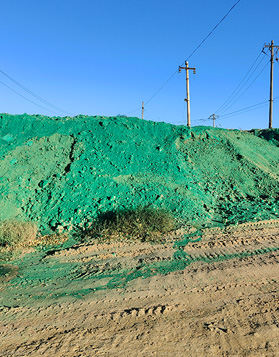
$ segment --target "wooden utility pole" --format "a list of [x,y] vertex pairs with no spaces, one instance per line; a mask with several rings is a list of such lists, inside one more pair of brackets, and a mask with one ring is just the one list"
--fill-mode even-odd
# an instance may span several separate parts
[[213,120],[213,127],[215,127],[215,120],[219,118],[219,116],[215,114],[213,114],[208,118]]
[[[274,46],[274,42],[272,39],[271,44],[265,45],[264,48],[268,48],[270,50],[271,56],[270,63],[271,61],[270,78],[270,95],[269,118],[269,128],[272,128],[273,112],[273,73],[274,55],[274,47],[276,50],[276,54],[277,54],[279,47],[279,46]],[[276,60],[278,60],[277,57]]]
[[191,126],[190,117],[190,98],[189,81],[189,70],[193,70],[194,75],[196,72],[196,68],[190,68],[188,65],[188,61],[185,61],[185,63],[186,67],[183,67],[179,66],[179,73],[181,73],[181,70],[184,69],[186,70],[186,92],[187,98],[183,99],[187,102],[187,126],[189,127]]
[[144,101],[142,101],[142,119],[144,119]]

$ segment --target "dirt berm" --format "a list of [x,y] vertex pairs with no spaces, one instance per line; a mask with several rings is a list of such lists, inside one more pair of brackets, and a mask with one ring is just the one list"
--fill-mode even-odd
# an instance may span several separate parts
[[115,210],[140,206],[162,207],[172,212],[177,219],[187,224],[214,226],[254,220],[278,218],[279,212],[278,198],[279,190],[279,154],[278,142],[273,138],[271,142],[252,133],[206,127],[187,127],[123,117],[100,117],[78,116],[73,118],[47,117],[36,115],[15,115],[1,114],[0,119],[0,171],[1,203],[0,220],[12,218],[36,221],[42,232],[59,229],[69,230],[74,227],[85,226],[100,213]]

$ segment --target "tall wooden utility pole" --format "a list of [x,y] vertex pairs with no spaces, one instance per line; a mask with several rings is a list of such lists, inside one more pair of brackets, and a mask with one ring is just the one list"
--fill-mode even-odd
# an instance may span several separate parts
[[144,101],[142,101],[142,119],[144,119]]
[[215,120],[219,118],[219,116],[215,114],[213,114],[208,118],[213,120],[213,127],[215,127]]
[[179,73],[181,73],[181,70],[184,69],[186,70],[186,92],[187,98],[183,99],[187,102],[187,126],[189,127],[191,126],[190,117],[190,98],[189,81],[189,70],[193,70],[194,75],[196,72],[196,68],[190,68],[188,65],[188,61],[185,61],[185,63],[186,67],[183,67],[179,66]]
[[271,56],[270,63],[271,61],[270,78],[270,95],[269,118],[269,128],[272,128],[273,110],[273,73],[274,55],[274,47],[276,50],[276,54],[277,54],[279,47],[279,46],[274,46],[274,42],[272,39],[271,44],[265,45],[264,48],[268,48],[270,50]]

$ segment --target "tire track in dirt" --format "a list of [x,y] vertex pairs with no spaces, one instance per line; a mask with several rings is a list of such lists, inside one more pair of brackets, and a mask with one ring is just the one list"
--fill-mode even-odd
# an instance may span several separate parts
[[[205,230],[201,241],[187,242],[187,245],[181,249],[185,254],[182,256],[174,257],[175,251],[172,243],[164,244],[163,247],[154,246],[152,251],[144,245],[137,243],[125,249],[125,244],[120,244],[121,249],[119,253],[115,245],[112,249],[106,246],[107,250],[112,250],[112,254],[107,251],[105,255],[101,244],[99,246],[100,254],[96,253],[93,260],[88,258],[82,258],[88,262],[72,273],[72,279],[93,279],[97,276],[99,280],[103,275],[113,274],[122,269],[127,269],[124,274],[129,275],[133,269],[141,270],[144,266],[154,266],[154,263],[161,263],[169,265],[172,260],[181,260],[187,263],[182,268],[197,261],[202,261],[207,263],[211,263],[217,261],[238,258],[242,259],[249,256],[265,254],[273,251],[277,251],[279,244],[278,238],[274,235],[279,225],[278,221],[269,221],[265,223],[259,222],[248,224],[244,224],[234,228],[230,228],[223,232],[217,229]],[[127,264],[128,258],[138,258],[137,263]],[[253,238],[251,240],[251,235],[245,231],[252,231]],[[154,273],[159,272],[155,266]],[[182,237],[176,236],[176,240]],[[241,236],[239,238],[239,232],[241,232]],[[141,277],[140,273],[136,277]],[[268,229],[268,234],[265,233]]]
[[[198,356],[275,356],[279,348],[279,252],[276,248],[279,244],[279,228],[274,224],[267,223],[241,227],[224,231],[213,230],[205,232],[201,241],[188,243],[182,250],[192,257],[193,262],[182,270],[178,270],[165,275],[158,274],[144,279],[135,279],[130,281],[125,288],[93,292],[80,299],[69,297],[59,300],[48,300],[46,306],[34,305],[14,308],[7,306],[0,309],[1,320],[0,335],[2,343],[0,350],[0,356],[32,356],[49,355],[74,357],[79,356],[111,355],[138,356],[154,355],[175,356],[185,355]],[[44,258],[49,264],[58,259],[65,263],[72,259],[76,262],[86,260],[84,272],[95,264],[104,269],[110,270],[120,262],[124,266],[136,266],[145,261],[162,261],[173,257],[174,250],[173,243],[160,246],[151,246],[141,244],[125,245],[110,247],[82,246],[67,253],[63,252]],[[72,281],[83,286],[92,284],[93,276],[89,270],[87,275],[76,278],[74,274],[69,277],[68,284]]]

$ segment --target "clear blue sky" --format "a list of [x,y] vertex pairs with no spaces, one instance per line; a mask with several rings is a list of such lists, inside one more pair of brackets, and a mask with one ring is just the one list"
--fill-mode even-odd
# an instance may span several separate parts
[[[75,115],[79,114],[112,116],[119,114],[141,117],[141,102],[149,99],[177,69],[234,4],[235,0],[80,0],[2,0],[0,5],[1,15],[1,55],[0,69],[46,101]],[[188,65],[197,69],[196,75],[190,74],[191,116],[194,125],[212,125],[211,121],[205,122],[196,120],[207,118],[218,110],[234,91],[260,53],[264,44],[272,40],[279,46],[279,31],[278,22],[279,0],[241,0],[229,15],[191,58]],[[185,89],[185,72],[180,74],[175,74],[167,84],[146,106],[145,118],[152,120],[178,124],[186,124]],[[269,100],[269,57],[261,54],[254,67],[259,66],[243,88],[239,95],[252,83],[246,92],[222,114],[227,114]],[[60,112],[37,100],[0,73],[0,81],[27,98],[46,108],[40,108],[22,98],[0,83],[0,112],[57,115],[64,116]],[[268,101],[264,107],[235,116],[221,117],[217,123],[225,128],[263,128],[268,126]],[[274,65],[274,97],[279,97],[279,65],[276,61]],[[274,105],[274,127],[279,127],[279,100]],[[266,67],[256,80],[252,82],[266,65]]]

